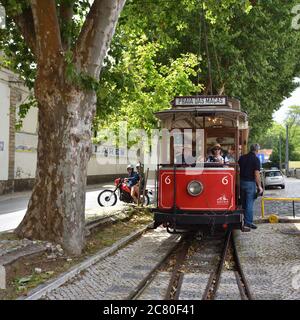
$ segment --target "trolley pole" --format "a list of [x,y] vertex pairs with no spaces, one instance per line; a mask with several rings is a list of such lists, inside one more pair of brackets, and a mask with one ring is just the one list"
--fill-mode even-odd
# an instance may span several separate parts
[[288,176],[289,168],[289,139],[288,124],[286,126],[286,147],[285,160],[285,164],[286,176]]

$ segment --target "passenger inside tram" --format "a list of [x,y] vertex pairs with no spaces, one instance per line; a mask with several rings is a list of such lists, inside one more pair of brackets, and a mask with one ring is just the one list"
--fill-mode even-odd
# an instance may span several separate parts
[[227,164],[229,161],[227,157],[223,155],[223,152],[220,144],[216,143],[211,149],[211,153],[213,153],[207,157],[207,162],[212,162],[222,164]]
[[235,149],[234,145],[231,145],[228,150],[227,154],[228,162],[230,163],[234,163],[236,162],[235,155]]

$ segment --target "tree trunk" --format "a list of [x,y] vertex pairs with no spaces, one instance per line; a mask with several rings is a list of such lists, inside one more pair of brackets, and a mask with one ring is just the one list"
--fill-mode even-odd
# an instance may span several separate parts
[[95,110],[95,94],[84,92],[66,85],[61,88],[62,83],[52,84],[44,79],[40,79],[39,86],[35,91],[39,104],[39,125],[38,134],[39,138],[37,154],[38,158],[35,184],[25,217],[16,230],[17,235],[25,238],[51,241],[62,244],[63,248],[72,254],[80,254],[84,246],[85,202],[85,192],[87,169],[91,147],[91,129],[92,121]]
[[[62,43],[61,30],[57,13],[57,1],[53,0],[42,1],[30,0],[31,11],[29,16],[23,12],[16,22],[21,29],[24,38],[31,47],[37,59],[37,76],[35,80],[35,96],[39,105],[39,127],[38,158],[35,184],[25,217],[15,232],[21,237],[32,239],[48,240],[61,243],[68,252],[75,254],[80,254],[84,246],[85,200],[85,190],[87,171],[87,167],[91,149],[91,128],[96,106],[96,94],[91,91],[84,91],[66,81],[66,53],[64,49],[68,48],[67,43]],[[95,79],[99,79],[99,74],[118,20],[119,15],[126,0],[97,0],[94,1],[82,27],[73,50],[73,65],[78,75],[82,74]],[[72,1],[66,6],[73,6]],[[69,11],[68,20],[71,14]]]

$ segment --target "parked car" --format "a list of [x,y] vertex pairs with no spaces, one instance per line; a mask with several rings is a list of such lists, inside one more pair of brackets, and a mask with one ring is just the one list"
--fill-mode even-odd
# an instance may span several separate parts
[[285,187],[285,180],[283,175],[281,171],[277,169],[278,170],[273,169],[275,170],[266,170],[263,172],[263,176],[265,189],[269,188],[271,186],[280,186],[283,190]]

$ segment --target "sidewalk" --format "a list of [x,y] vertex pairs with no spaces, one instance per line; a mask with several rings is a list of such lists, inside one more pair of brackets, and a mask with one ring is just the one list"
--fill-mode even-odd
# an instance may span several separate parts
[[257,230],[253,230],[248,233],[235,232],[236,245],[239,254],[240,262],[249,285],[253,296],[255,300],[300,300],[300,286],[299,282],[300,258],[300,223],[280,224],[260,224]]

